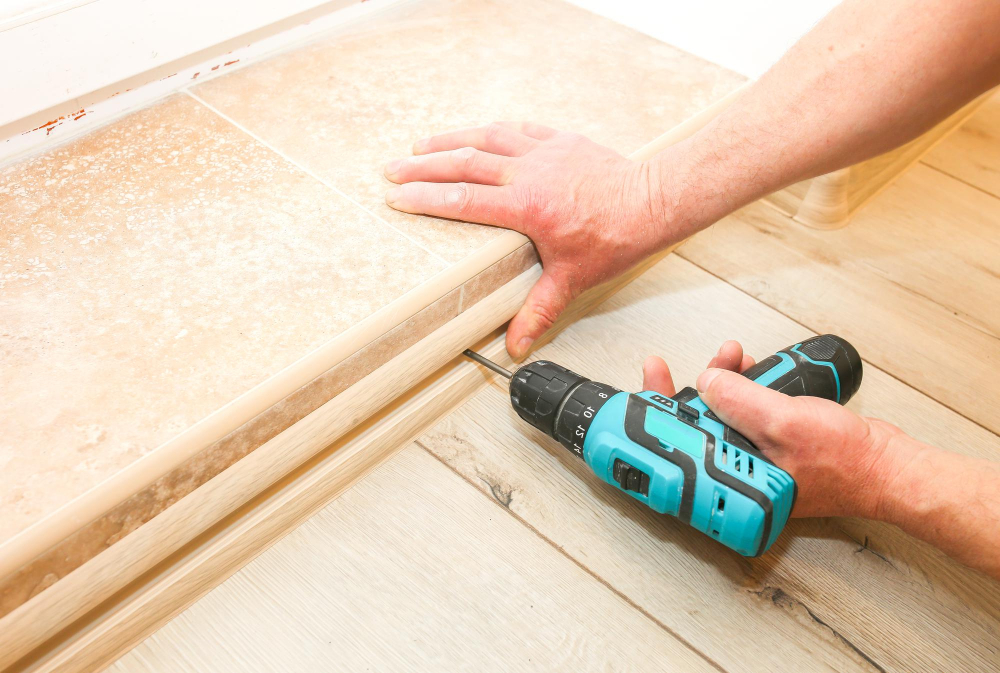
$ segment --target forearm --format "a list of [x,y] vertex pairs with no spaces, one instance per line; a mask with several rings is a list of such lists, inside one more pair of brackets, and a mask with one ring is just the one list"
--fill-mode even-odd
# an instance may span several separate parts
[[887,462],[882,479],[874,486],[878,494],[869,516],[895,524],[908,533],[938,547],[960,562],[1000,579],[1000,464],[941,450],[918,441],[898,431],[890,435],[886,449]]
[[667,236],[674,239],[691,234],[750,202],[793,183],[857,163],[897,147],[924,132],[977,95],[1000,82],[1000,3],[993,0],[894,0],[876,3],[865,0],[848,0],[834,10],[719,117],[687,141],[666,150],[649,164],[650,176],[659,181],[659,204],[673,230]]

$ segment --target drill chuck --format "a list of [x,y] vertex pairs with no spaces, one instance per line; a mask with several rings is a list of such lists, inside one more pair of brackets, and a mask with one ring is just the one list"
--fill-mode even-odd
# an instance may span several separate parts
[[564,367],[548,361],[536,361],[522,367],[515,372],[510,384],[510,396],[513,407],[521,418],[540,430],[553,437],[579,457],[583,458],[583,444],[587,431],[603,404],[620,390],[610,385],[592,381]]

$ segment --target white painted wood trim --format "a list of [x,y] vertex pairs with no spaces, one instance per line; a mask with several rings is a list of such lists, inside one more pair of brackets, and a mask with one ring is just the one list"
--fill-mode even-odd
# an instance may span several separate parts
[[197,0],[74,0],[50,3],[0,20],[0,64],[18,64],[14,67],[3,67],[0,101],[0,164],[8,163],[56,142],[61,142],[184,87],[308,41],[323,33],[408,0],[260,0],[201,2]]
[[0,33],[16,27],[47,18],[54,15],[98,0],[9,0],[0,7]]

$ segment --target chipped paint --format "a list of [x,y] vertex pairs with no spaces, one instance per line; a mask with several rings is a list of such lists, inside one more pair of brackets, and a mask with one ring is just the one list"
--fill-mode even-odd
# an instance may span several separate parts
[[87,111],[82,108],[77,111],[62,115],[37,127],[24,132],[20,135],[25,135],[45,129],[47,136],[57,127],[65,121],[71,119],[75,121],[86,115]]

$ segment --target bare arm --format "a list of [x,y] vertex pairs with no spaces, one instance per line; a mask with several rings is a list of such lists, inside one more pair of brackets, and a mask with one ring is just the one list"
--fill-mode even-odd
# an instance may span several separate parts
[[890,452],[896,456],[895,471],[886,477],[888,486],[885,490],[875,517],[897,525],[908,533],[938,547],[960,562],[980,570],[1000,580],[1000,464],[938,449],[898,432],[890,440]]
[[[663,209],[689,213],[692,228],[699,229],[753,200],[796,182],[842,168],[891,150],[920,135],[976,96],[1000,82],[1000,4],[992,0],[894,0],[874,3],[863,0],[848,0],[830,13],[722,115],[688,141],[659,155],[652,163],[664,178]],[[673,165],[684,167],[679,175]]]
[[414,157],[388,163],[385,176],[401,185],[387,193],[387,203],[400,210],[496,225],[520,231],[535,241],[545,272],[508,329],[507,347],[513,357],[521,357],[579,292],[620,273],[650,255],[706,227],[745,204],[796,181],[838,169],[889,150],[915,137],[1000,80],[1000,3],[995,0],[845,0],[722,115],[688,140],[665,150],[649,162],[635,163],[580,136],[532,124],[506,123],[448,133],[415,143]]

